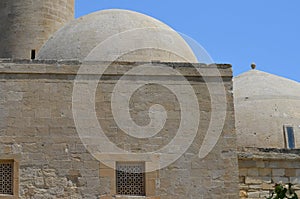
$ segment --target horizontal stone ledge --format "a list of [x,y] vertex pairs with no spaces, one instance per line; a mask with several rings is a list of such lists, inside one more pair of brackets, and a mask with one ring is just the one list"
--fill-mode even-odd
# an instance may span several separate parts
[[[179,85],[189,85],[194,84],[191,82],[210,83],[215,83],[222,84],[227,82],[231,82],[231,77],[208,77],[204,78],[199,76],[184,76],[188,82],[184,81],[178,76],[148,76],[128,76],[125,81],[132,81],[137,83],[135,84],[140,84],[136,81],[146,82],[144,81],[154,81],[169,82],[173,82]],[[0,80],[32,80],[36,79],[55,80],[69,80],[73,81],[77,78],[76,74],[70,74],[48,73],[0,73]],[[83,83],[86,81],[122,81],[120,78],[125,76],[119,75],[109,75],[103,74],[99,80],[99,75],[82,75],[78,81],[83,81]],[[197,84],[194,85],[197,86]]]
[[258,148],[247,147],[243,148],[238,148],[238,159],[241,160],[266,160],[264,161],[273,160],[287,160],[289,161],[300,160],[300,149],[291,149],[267,148]]
[[[82,64],[78,62],[71,61],[59,62],[26,62],[22,63],[16,62],[4,62],[0,60],[0,73],[3,74],[57,74],[74,75],[81,69],[82,74],[94,74],[98,71],[101,66],[106,67],[105,74],[110,75],[121,75],[134,68],[140,65],[142,66],[143,63],[132,63],[134,62],[126,63],[121,62],[109,64],[104,62],[88,64]],[[159,63],[159,65],[153,65],[153,67],[171,67],[184,76],[192,76],[215,77],[232,77],[231,65],[222,64],[212,65],[195,64],[179,63]],[[158,70],[156,75],[161,75]],[[176,76],[175,72],[173,74],[169,74]],[[146,65],[150,63],[145,63]],[[84,68],[81,67],[84,66]]]
[[114,65],[133,65],[135,66],[143,64],[150,64],[148,63],[156,64],[160,64],[167,65],[173,67],[195,67],[206,68],[217,67],[221,69],[225,69],[232,68],[232,64],[216,63],[207,64],[203,63],[199,63],[179,62],[162,62],[158,61],[146,62],[138,62],[118,61],[113,61],[115,62],[107,61],[84,61],[70,59],[60,60],[53,60],[49,59],[45,60],[34,59],[36,60],[26,59],[18,59],[4,58],[0,58],[0,63],[5,63],[26,64],[58,64],[75,65],[90,64],[94,65],[95,64],[104,64],[111,63]]

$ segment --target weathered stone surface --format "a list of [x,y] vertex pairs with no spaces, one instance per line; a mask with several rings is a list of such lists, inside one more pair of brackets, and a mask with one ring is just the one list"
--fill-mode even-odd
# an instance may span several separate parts
[[[0,151],[10,157],[16,154],[20,156],[20,198],[111,198],[116,192],[111,188],[115,186],[114,179],[99,176],[110,173],[101,173],[101,169],[105,169],[89,152],[82,143],[75,127],[72,111],[72,100],[73,82],[79,65],[72,62],[65,63],[55,62],[50,64],[41,62],[25,63],[7,61],[0,64],[0,84],[1,92],[0,109],[8,110],[1,116],[0,125]],[[208,198],[238,198],[238,164],[236,154],[236,147],[234,125],[234,114],[231,90],[231,68],[222,64],[221,68],[227,91],[227,113],[224,129],[215,147],[205,158],[200,159],[198,154],[210,121],[211,114],[210,99],[207,87],[198,73],[190,82],[193,88],[198,89],[197,96],[201,113],[200,124],[196,137],[186,152],[177,160],[166,168],[160,169],[155,177],[149,175],[153,195],[148,198],[157,199]],[[96,111],[98,119],[110,141],[114,143],[121,148],[138,153],[157,150],[169,143],[176,134],[181,120],[179,102],[172,92],[161,86],[150,84],[133,95],[131,101],[131,117],[139,124],[146,124],[149,119],[148,110],[151,105],[158,103],[165,107],[170,116],[161,132],[149,139],[139,139],[129,136],[118,127],[111,114],[110,97],[115,84],[119,77],[113,72],[101,79],[96,94]],[[188,76],[193,68],[187,66],[183,67],[179,64],[172,64],[176,68],[180,68],[182,73]],[[125,65],[128,70],[137,65],[130,63],[113,63],[113,67]],[[206,65],[205,70],[211,70]],[[93,125],[89,120],[87,124]]]
[[34,1],[28,0],[13,0],[15,1],[7,0],[1,0],[0,5],[0,47],[0,58],[29,59],[31,58],[31,51],[35,49],[36,55],[42,46],[50,37],[53,34],[66,23],[74,18],[74,0],[67,0],[63,1],[59,0],[38,0]]
[[[286,141],[287,139],[283,129],[285,125],[293,127],[295,135],[300,135],[299,123],[300,115],[298,114],[300,111],[300,83],[295,81],[257,70],[251,70],[234,78],[234,101],[236,120],[236,127],[238,143],[238,147],[250,147],[273,148],[286,148],[288,145]],[[300,136],[295,136],[295,147],[299,149]]]
[[[275,183],[290,183],[295,184],[293,188],[297,190],[300,184],[298,172],[300,168],[300,154],[299,150],[272,149],[242,148],[244,149],[240,149],[239,156],[239,179],[246,179],[240,181],[240,191],[246,192],[248,194],[248,198],[265,198],[265,196],[269,196],[269,192],[274,190]],[[264,168],[257,166],[259,165],[264,165]],[[245,198],[244,196],[240,196],[240,198]],[[258,170],[258,176],[256,172],[256,171]]]

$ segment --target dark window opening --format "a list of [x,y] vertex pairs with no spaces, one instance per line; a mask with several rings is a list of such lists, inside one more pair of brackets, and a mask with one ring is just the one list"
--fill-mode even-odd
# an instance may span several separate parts
[[116,184],[117,190],[116,190],[118,195],[122,195],[141,196],[145,196],[145,163],[143,162],[118,162],[116,166]]
[[14,168],[14,162],[12,161],[1,161],[0,159],[0,194],[9,195],[13,195],[13,188],[14,178],[13,179],[14,172],[13,174]]
[[293,149],[295,149],[295,142],[294,131],[293,127],[289,126],[285,126],[284,128],[285,134],[285,144],[286,148]]
[[35,50],[31,50],[31,58],[33,61],[36,57],[36,51]]

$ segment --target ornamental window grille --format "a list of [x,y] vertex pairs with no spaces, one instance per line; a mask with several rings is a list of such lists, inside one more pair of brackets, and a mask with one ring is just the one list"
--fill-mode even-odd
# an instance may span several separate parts
[[12,161],[0,161],[0,194],[9,195],[13,195],[13,178],[14,162]]
[[143,162],[117,162],[116,167],[116,180],[117,194],[120,195],[142,196],[145,196],[145,163]]

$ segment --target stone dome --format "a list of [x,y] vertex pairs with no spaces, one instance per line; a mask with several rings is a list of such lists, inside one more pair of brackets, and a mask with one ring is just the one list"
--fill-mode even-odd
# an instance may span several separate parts
[[[174,62],[191,62],[196,63],[197,59],[189,46],[179,34],[171,28],[163,23],[151,17],[133,11],[113,9],[109,10],[99,11],[82,17],[78,19],[74,20],[58,31],[47,41],[41,49],[37,57],[39,59],[64,60],[84,60],[89,54],[89,53],[103,42],[109,40],[104,49],[102,46],[101,53],[108,55],[114,54],[123,55],[118,59],[122,61],[146,62],[151,61]],[[126,49],[127,45],[134,49],[134,51],[124,53],[122,50]],[[99,61],[111,61],[101,57]],[[118,38],[121,43],[114,43]]]
[[239,76],[234,78],[234,98],[236,122],[236,128],[239,147],[250,147],[273,148],[287,148],[284,126],[292,126],[294,131],[295,147],[300,149],[300,83],[281,77],[257,70],[251,70]]

